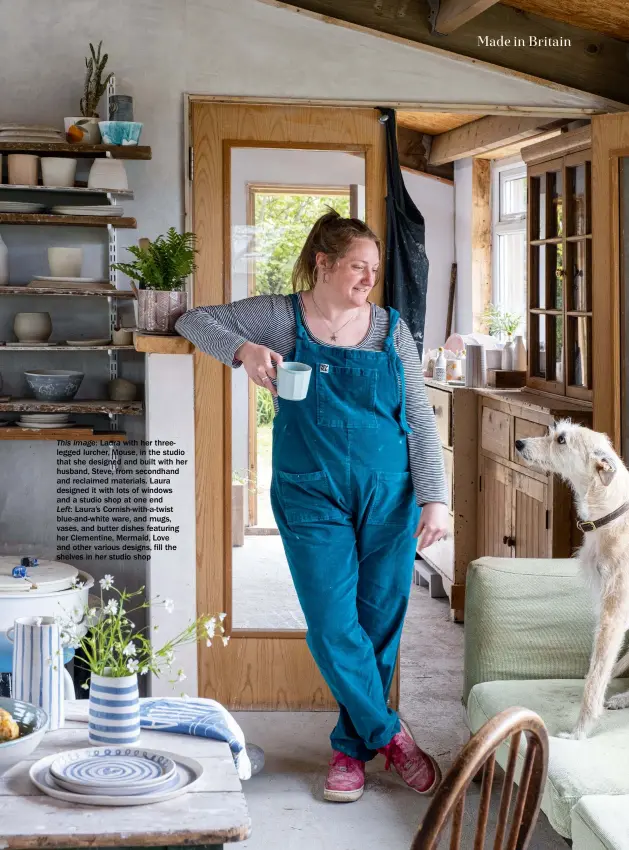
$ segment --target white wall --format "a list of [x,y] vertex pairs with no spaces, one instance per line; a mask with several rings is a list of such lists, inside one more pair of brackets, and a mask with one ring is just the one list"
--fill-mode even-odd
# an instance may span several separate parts
[[455,161],[455,250],[457,266],[457,279],[455,309],[456,322],[455,331],[461,334],[473,333],[472,263],[472,158]]
[[426,176],[416,174],[403,169],[403,178],[409,194],[424,217],[426,230],[425,244],[429,267],[424,344],[425,350],[439,346],[444,342],[450,280],[451,265],[454,261],[454,186]]

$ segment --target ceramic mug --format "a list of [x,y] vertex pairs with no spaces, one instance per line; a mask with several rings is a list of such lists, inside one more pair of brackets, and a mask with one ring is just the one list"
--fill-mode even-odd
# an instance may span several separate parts
[[309,365],[297,362],[285,362],[277,365],[277,388],[278,396],[286,400],[299,401],[305,399],[307,395],[312,369]]
[[42,185],[50,187],[74,187],[77,164],[76,158],[56,157],[41,157]]
[[133,100],[132,96],[126,95],[120,95],[116,94],[109,98],[109,121],[124,121],[133,122]]

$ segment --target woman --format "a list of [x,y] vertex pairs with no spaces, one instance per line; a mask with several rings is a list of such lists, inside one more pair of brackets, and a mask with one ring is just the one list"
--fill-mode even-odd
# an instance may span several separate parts
[[[367,301],[379,273],[381,243],[365,223],[330,212],[315,222],[294,268],[292,296],[256,296],[224,305],[192,309],[178,320],[177,331],[201,349],[233,368],[242,364],[251,380],[274,394],[272,505],[299,600],[307,622],[307,641],[316,663],[340,706],[340,718],[331,736],[333,751],[324,792],[326,800],[350,802],[363,795],[365,762],[382,753],[411,788],[424,795],[432,792],[441,780],[438,765],[417,746],[409,730],[387,704],[410,590],[417,536],[423,549],[446,534],[447,494],[441,449],[432,411],[426,400],[420,361],[409,329],[393,309],[385,310]],[[312,373],[306,400],[298,402],[277,399],[275,365],[286,359],[311,365]]]

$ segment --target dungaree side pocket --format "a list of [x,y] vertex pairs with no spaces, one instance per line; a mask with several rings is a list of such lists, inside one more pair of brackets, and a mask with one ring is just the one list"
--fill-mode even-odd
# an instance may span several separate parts
[[288,524],[308,523],[342,518],[342,513],[335,503],[329,478],[326,472],[320,471],[309,473],[290,473],[277,470],[276,474],[278,479],[278,488],[284,513]]
[[376,393],[376,385],[378,374],[377,369],[345,366],[337,366],[321,363],[315,368],[317,403],[317,425],[327,427],[350,428],[376,428],[378,424],[375,413]]
[[373,501],[367,517],[367,524],[403,527],[411,527],[416,520],[418,510],[415,504],[414,490],[410,472],[376,472],[377,480]]

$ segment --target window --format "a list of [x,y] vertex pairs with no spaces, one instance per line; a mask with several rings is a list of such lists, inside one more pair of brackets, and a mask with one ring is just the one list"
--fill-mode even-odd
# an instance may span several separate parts
[[522,323],[518,332],[525,336],[527,307],[526,290],[526,226],[527,192],[526,167],[521,161],[511,162],[507,164],[498,163],[494,165],[492,179],[493,257],[493,285],[492,302],[500,308],[522,316]]

